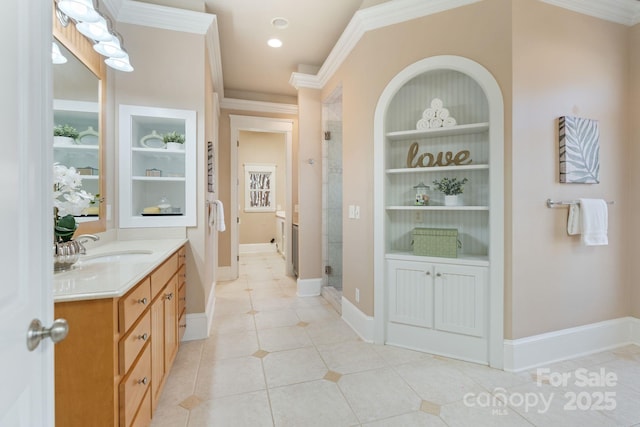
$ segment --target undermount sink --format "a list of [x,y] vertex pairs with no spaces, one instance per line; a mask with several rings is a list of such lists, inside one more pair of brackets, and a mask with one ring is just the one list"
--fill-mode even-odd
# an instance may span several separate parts
[[84,265],[88,265],[102,263],[129,262],[137,262],[142,261],[154,252],[147,250],[134,250],[132,251],[125,251],[105,253],[104,254],[88,255],[80,259],[79,264]]

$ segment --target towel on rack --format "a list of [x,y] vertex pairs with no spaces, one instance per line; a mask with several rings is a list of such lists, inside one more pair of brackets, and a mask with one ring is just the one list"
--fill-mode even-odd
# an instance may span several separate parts
[[580,199],[580,218],[582,237],[582,243],[587,246],[604,245],[608,245],[607,228],[608,230],[608,207],[606,201],[601,199]]
[[580,234],[581,230],[580,215],[580,205],[577,203],[573,203],[569,205],[569,210],[567,222],[567,233],[570,235],[576,235]]
[[216,214],[217,229],[219,232],[223,232],[227,229],[226,228],[224,220],[224,208],[223,203],[219,200],[215,200],[217,215]]

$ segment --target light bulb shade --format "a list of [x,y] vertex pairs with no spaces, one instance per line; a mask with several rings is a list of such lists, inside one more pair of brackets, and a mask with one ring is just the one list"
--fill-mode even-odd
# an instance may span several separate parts
[[120,43],[117,37],[113,36],[110,41],[102,41],[93,45],[93,47],[96,52],[106,57],[115,58],[122,58],[128,55],[121,47]]
[[105,63],[112,68],[121,71],[127,72],[131,72],[134,70],[130,63],[128,54],[124,57],[118,58],[109,58],[105,59]]
[[105,19],[101,17],[98,21],[94,22],[79,22],[75,25],[79,32],[86,36],[86,37],[95,41],[110,41],[113,37],[109,30],[107,23]]
[[54,42],[52,42],[52,63],[55,64],[63,64],[67,62],[67,58],[63,56],[58,45]]
[[102,17],[94,8],[92,0],[60,0],[57,4],[58,7],[64,14],[78,22],[96,22]]

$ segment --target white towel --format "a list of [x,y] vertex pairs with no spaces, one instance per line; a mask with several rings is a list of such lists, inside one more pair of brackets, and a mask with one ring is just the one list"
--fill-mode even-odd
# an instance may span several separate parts
[[436,117],[436,110],[435,110],[431,108],[428,108],[424,110],[422,114],[422,118],[426,120],[429,120]]
[[421,130],[427,129],[430,127],[429,120],[423,119],[419,119],[421,120],[418,120],[416,125],[416,129]]
[[576,235],[580,234],[581,230],[580,217],[580,205],[576,203],[572,203],[569,207],[569,210],[567,222],[567,233],[570,235]]
[[608,209],[606,201],[599,199],[580,199],[580,218],[582,237],[582,243],[587,246],[606,245],[608,244],[607,230],[608,226]]
[[456,126],[457,123],[455,118],[450,116],[443,120],[443,127],[451,127]]
[[442,100],[438,98],[434,98],[433,100],[432,98],[431,105],[430,103],[431,108],[435,110],[442,109],[444,104]]
[[434,118],[430,120],[429,125],[430,123],[430,128],[439,128],[443,126],[443,122],[442,119],[438,118]]
[[444,120],[450,116],[450,113],[448,109],[447,108],[443,108],[437,111],[437,117],[443,120]]
[[216,200],[214,203],[216,204],[217,212],[216,218],[217,224],[217,230],[220,232],[224,232],[226,229],[224,219],[224,208],[223,204],[220,200]]

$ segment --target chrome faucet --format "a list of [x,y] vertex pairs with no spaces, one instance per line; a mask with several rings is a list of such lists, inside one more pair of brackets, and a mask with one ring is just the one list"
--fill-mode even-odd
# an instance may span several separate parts
[[78,236],[74,239],[79,243],[80,249],[80,254],[86,254],[86,249],[83,244],[90,240],[94,241],[98,241],[99,237],[95,235],[91,234],[83,234]]

